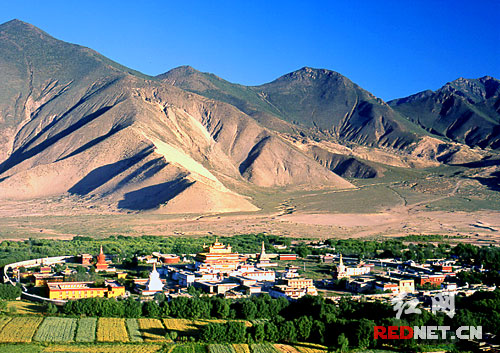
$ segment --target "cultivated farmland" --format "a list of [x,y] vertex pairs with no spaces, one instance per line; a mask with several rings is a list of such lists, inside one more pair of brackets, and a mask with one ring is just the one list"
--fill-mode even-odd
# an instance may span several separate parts
[[204,344],[181,344],[183,345],[175,344],[173,350],[169,353],[207,353],[207,346]]
[[274,347],[282,353],[299,353],[301,352],[294,347],[289,345],[281,344],[274,344]]
[[231,345],[221,344],[210,344],[209,347],[209,353],[235,353],[235,351]]
[[8,322],[0,333],[0,342],[17,342],[22,343],[27,342],[31,342],[32,338],[41,322],[42,322],[43,318],[39,317],[15,317]]
[[86,342],[84,343],[94,342],[96,337],[96,333],[97,319],[95,318],[81,318],[78,323],[78,326],[75,339],[76,342]]
[[2,316],[1,318],[0,316],[0,330],[2,330],[5,325],[12,319],[9,317]]
[[248,344],[234,344],[232,345],[236,353],[250,353],[250,350]]
[[130,339],[131,342],[141,342],[143,341],[141,333],[139,329],[139,326],[136,319],[130,318],[126,320],[126,324]]
[[158,345],[149,345],[127,344],[121,344],[105,345],[99,344],[101,345],[94,345],[90,346],[86,345],[52,345],[44,349],[43,352],[52,353],[152,353],[157,352],[162,347]]
[[302,344],[297,344],[295,347],[302,353],[325,353],[325,352],[327,349],[328,348],[320,345],[319,345],[307,343],[300,343]]
[[97,335],[97,340],[101,342],[128,342],[128,336],[126,328],[124,319],[116,318],[99,318],[98,322]]
[[164,341],[166,332],[164,327],[161,321],[157,319],[136,319],[139,325],[140,331],[144,340],[148,342],[155,341]]
[[262,344],[252,344],[251,347],[251,352],[254,353],[278,353],[278,351],[270,344],[264,343],[260,343]]
[[74,337],[77,321],[73,318],[47,317],[40,326],[33,340],[44,342],[72,342]]
[[181,335],[192,334],[198,330],[198,327],[194,324],[192,320],[186,319],[174,319],[168,318],[170,319],[163,319],[163,322],[165,326],[169,331],[171,330],[176,331]]

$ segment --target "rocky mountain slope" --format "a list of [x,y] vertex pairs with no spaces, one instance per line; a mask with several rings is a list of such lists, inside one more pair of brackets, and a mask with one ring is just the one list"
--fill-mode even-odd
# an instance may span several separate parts
[[230,83],[214,75],[199,72],[190,67],[179,67],[157,77],[164,82],[214,99],[221,100],[233,105],[262,123],[272,128],[288,131],[286,122],[293,124],[297,128],[318,129],[343,142],[347,141],[366,145],[397,148],[404,148],[419,140],[419,136],[425,133],[395,112],[384,102],[358,86],[345,77],[333,71],[305,67],[297,71],[285,75],[270,83],[253,87],[248,87]]
[[388,102],[393,108],[406,116],[412,121],[428,131],[439,136],[445,137],[456,142],[464,143],[470,146],[477,146],[484,148],[500,149],[500,81],[488,76],[477,79],[468,79],[460,78],[445,85],[437,91],[426,91],[407,97]]
[[[163,82],[213,99],[226,102],[233,105],[253,118],[261,124],[294,140],[296,136],[300,136],[303,143],[299,148],[315,158],[319,149],[323,149],[323,153],[338,153],[331,149],[331,143],[344,146],[363,146],[371,148],[368,158],[372,161],[407,167],[436,165],[436,163],[459,163],[481,158],[483,154],[470,148],[459,141],[445,138],[415,123],[404,114],[395,110],[387,104],[340,74],[333,71],[305,67],[292,73],[287,74],[268,84],[250,87],[231,83],[212,74],[200,72],[188,66],[183,66],[156,77]],[[359,151],[355,148],[347,153],[363,167],[358,174],[339,174],[343,176],[362,177],[373,174],[362,160],[367,158],[366,149]],[[387,159],[387,153],[397,157]],[[326,146],[318,141],[327,142]]]
[[0,89],[0,129],[1,133],[0,172],[0,199],[24,199],[52,197],[71,194],[131,210],[157,209],[162,212],[207,212],[252,211],[259,209],[240,190],[262,187],[315,187],[352,188],[351,184],[236,108],[226,103],[212,100],[163,83],[123,67],[86,48],[59,41],[31,25],[15,20],[0,26],[0,75],[4,83]]
[[[454,162],[464,163],[477,160],[492,153],[461,144],[460,129],[445,128],[457,134],[444,133],[444,124],[429,128],[432,118],[416,118],[406,107],[438,94],[426,93],[414,98],[390,103],[395,109],[336,72],[320,69],[304,68],[281,77],[270,83],[253,87],[238,85],[185,66],[155,77],[150,77],[122,66],[87,48],[59,41],[32,25],[14,19],[0,27],[0,200],[59,199],[84,200],[118,210],[153,210],[164,213],[248,212],[260,209],[251,195],[279,190],[330,189],[347,189],[355,187],[347,178],[375,178],[383,174],[387,166],[408,167],[424,167]],[[457,83],[447,90],[454,100],[465,99],[463,106],[477,113],[476,123],[483,125],[463,138],[472,146],[496,148],[498,127],[493,113],[498,113],[498,81],[481,79],[466,99],[458,93],[466,89]],[[469,143],[471,135],[482,136],[477,143]],[[452,108],[446,119],[452,119]]]

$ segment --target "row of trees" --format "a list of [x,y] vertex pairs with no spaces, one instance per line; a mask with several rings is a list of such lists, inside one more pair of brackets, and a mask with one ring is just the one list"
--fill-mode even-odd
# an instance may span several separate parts
[[142,303],[131,298],[120,300],[100,298],[91,298],[69,301],[62,307],[61,312],[67,315],[86,316],[121,317],[131,318],[148,317],[173,317],[193,319],[208,319],[212,318],[223,319],[237,319],[252,320],[277,316],[290,304],[285,298],[273,299],[268,295],[254,296],[248,299],[234,301],[218,297],[197,296],[193,297],[177,297],[168,302],[162,294],[155,300]]

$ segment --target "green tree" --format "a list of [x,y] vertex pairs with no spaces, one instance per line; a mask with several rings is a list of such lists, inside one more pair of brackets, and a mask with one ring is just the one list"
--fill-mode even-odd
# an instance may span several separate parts
[[243,319],[250,320],[252,320],[256,318],[258,311],[256,306],[253,302],[249,300],[245,300],[242,304],[241,311]]
[[278,329],[276,325],[272,322],[266,322],[265,325],[266,340],[270,342],[275,342],[279,341],[280,337]]
[[228,317],[230,312],[230,307],[227,300],[220,298],[216,298],[211,301],[212,306],[211,315],[212,317],[224,319]]
[[171,340],[174,341],[178,338],[178,333],[179,332],[171,330],[173,331],[171,331],[166,334],[166,338]]
[[337,342],[338,352],[343,353],[348,351],[349,347],[349,342],[347,338],[344,333],[341,333],[338,337]]
[[135,300],[130,297],[123,301],[122,300],[122,304],[124,309],[124,316],[128,318],[139,318],[142,314],[142,304],[138,301]]
[[312,326],[313,320],[308,316],[302,316],[297,319],[293,320],[297,331],[297,336],[300,341],[307,341],[311,333]]
[[365,319],[361,319],[358,326],[356,330],[356,337],[359,347],[363,349],[374,346],[375,342],[373,342],[374,338],[373,337],[373,329],[375,325],[375,322]]
[[149,317],[153,318],[161,316],[160,315],[161,311],[159,306],[155,301],[151,300],[152,301],[148,301],[143,304],[143,314],[145,317]]
[[227,342],[238,343],[244,343],[246,339],[246,328],[244,323],[240,321],[230,321],[226,323],[227,327]]
[[47,303],[44,303],[44,309],[43,307],[44,312],[45,312],[50,315],[56,314],[58,311],[58,310],[57,306],[52,303],[48,302],[50,303],[45,302]]
[[266,334],[265,325],[263,324],[256,324],[253,326],[254,334],[254,338],[256,342],[261,342],[265,340],[266,338]]
[[205,342],[227,342],[227,326],[223,324],[215,323],[210,323],[210,324],[203,326],[200,331],[200,339]]
[[14,286],[8,283],[2,284],[0,282],[0,299],[14,300],[21,296],[22,291],[20,287],[16,286]]
[[292,343],[297,341],[297,331],[293,321],[286,321],[281,325],[280,330],[280,339],[283,341]]

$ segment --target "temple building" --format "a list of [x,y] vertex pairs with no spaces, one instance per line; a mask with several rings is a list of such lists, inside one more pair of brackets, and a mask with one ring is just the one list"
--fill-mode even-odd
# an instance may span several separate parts
[[274,263],[270,261],[269,255],[266,254],[265,249],[264,240],[262,243],[261,253],[259,255],[258,260],[256,264],[256,267],[262,268],[276,266],[279,264],[275,263]]
[[92,264],[93,256],[90,254],[81,254],[77,256],[77,261],[84,266],[89,266]]
[[371,267],[369,266],[365,266],[365,264],[361,263],[355,267],[348,267],[343,264],[343,261],[342,254],[340,254],[339,266],[338,264],[334,273],[334,277],[337,279],[348,278],[352,276],[357,276],[364,275],[370,273],[371,269]]
[[276,298],[280,297],[284,297],[288,299],[298,299],[306,295],[310,295],[314,296],[319,295],[312,279],[298,277],[296,278],[282,278],[279,282],[279,284],[275,285],[270,289],[269,293],[271,297]]
[[102,245],[101,245],[99,254],[97,257],[96,268],[96,272],[101,271],[107,271],[108,269],[108,264],[106,261],[106,260],[105,256],[103,252]]
[[108,298],[122,296],[125,294],[125,287],[117,282],[115,281],[105,281],[105,286],[101,287],[96,287],[93,282],[57,282],[47,283],[48,291],[48,298],[53,299],[67,300],[70,299],[80,299],[96,297],[106,297]]
[[245,259],[237,253],[232,252],[232,249],[230,245],[225,246],[224,244],[220,243],[216,240],[212,245],[203,247],[203,251],[199,253],[195,256],[195,266],[198,271],[204,272],[223,273],[227,273],[235,270],[241,262],[245,260]]
[[145,287],[141,292],[142,295],[152,295],[158,292],[163,292],[163,290],[164,284],[160,278],[160,275],[156,269],[156,264],[153,264],[153,269],[150,274],[149,278],[145,284]]

